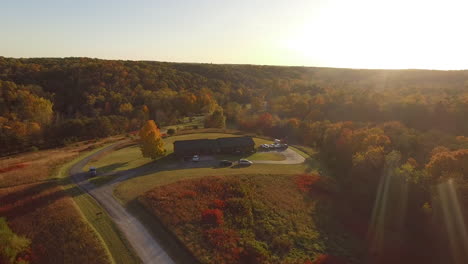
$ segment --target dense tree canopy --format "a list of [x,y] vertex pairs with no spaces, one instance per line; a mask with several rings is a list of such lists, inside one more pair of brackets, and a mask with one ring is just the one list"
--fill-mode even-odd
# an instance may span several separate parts
[[[418,251],[423,255],[431,248],[442,248],[445,244],[434,246],[437,241],[445,241],[443,226],[439,220],[444,218],[444,210],[437,207],[443,198],[434,186],[452,178],[461,194],[460,212],[468,212],[467,190],[468,108],[468,71],[388,70],[370,70],[240,65],[224,65],[102,60],[83,58],[45,59],[14,59],[0,57],[0,154],[5,155],[28,150],[33,146],[44,148],[61,145],[78,140],[97,138],[137,130],[144,126],[142,139],[147,138],[151,146],[159,146],[155,122],[162,126],[176,124],[185,116],[206,115],[206,127],[230,127],[283,139],[289,142],[316,148],[324,171],[334,176],[345,197],[345,207],[351,208],[367,223],[385,227],[380,230],[404,230],[408,232],[391,232],[386,235],[396,241],[405,241],[399,247]],[[413,263],[440,263],[439,252],[433,249],[426,259],[415,259]],[[144,155],[155,157],[161,154],[162,149],[143,151]],[[380,215],[396,215],[403,215],[400,219],[389,218],[382,224]],[[386,211],[376,210],[383,205]],[[385,263],[381,258],[374,263]],[[380,195],[384,189],[387,196]]]
[[[220,105],[223,109],[229,123],[242,122],[243,127],[256,126],[256,131],[266,132],[272,121],[294,119],[309,122],[326,121],[381,122],[397,120],[409,128],[426,131],[435,130],[460,135],[468,134],[468,123],[464,121],[468,113],[468,93],[465,88],[468,81],[468,71],[382,70],[367,70],[239,65],[187,64],[141,61],[118,61],[81,58],[49,59],[13,59],[0,57],[0,139],[3,154],[24,150],[33,145],[43,147],[52,146],[79,139],[91,138],[138,129],[146,119],[152,119],[162,125],[174,124],[184,116],[212,113]],[[124,121],[109,126],[103,116],[113,120],[120,118]],[[101,130],[102,123],[104,133],[96,133],[95,129]]]

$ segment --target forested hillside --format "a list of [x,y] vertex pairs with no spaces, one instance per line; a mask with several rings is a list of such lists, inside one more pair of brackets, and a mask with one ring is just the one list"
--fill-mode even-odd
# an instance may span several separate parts
[[160,125],[175,124],[180,117],[213,112],[218,106],[222,107],[230,125],[239,122],[246,127],[252,126],[258,115],[268,113],[262,118],[271,119],[276,124],[292,118],[308,122],[325,121],[383,122],[396,120],[408,127],[424,131],[435,130],[461,135],[468,133],[468,122],[463,122],[468,113],[468,71],[382,70],[362,70],[319,68],[236,65],[188,64],[141,61],[114,61],[83,58],[49,59],[14,59],[0,57],[0,143],[2,155],[27,150],[34,146],[41,148],[55,146],[76,140],[107,136],[113,134],[138,129],[144,120],[153,119]]
[[158,126],[177,124],[184,116],[207,115],[205,126],[224,127],[224,115],[228,125],[242,130],[285,139],[292,143],[316,148],[324,169],[321,173],[335,178],[339,190],[336,208],[347,226],[369,238],[372,263],[394,263],[406,259],[408,263],[446,263],[446,257],[461,263],[468,259],[464,235],[466,205],[468,150],[468,71],[388,70],[360,70],[321,68],[168,63],[143,61],[114,61],[83,58],[49,59],[20,59],[0,58],[0,154],[6,155],[18,152],[63,145],[78,140],[96,138],[136,130],[148,119],[155,120]]

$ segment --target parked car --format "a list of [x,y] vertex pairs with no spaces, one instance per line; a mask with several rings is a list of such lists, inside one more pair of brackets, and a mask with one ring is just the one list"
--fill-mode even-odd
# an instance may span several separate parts
[[283,144],[275,143],[276,144],[271,144],[269,145],[269,149],[279,149],[279,150],[283,149],[287,149],[288,147],[288,145],[287,144]]
[[199,155],[195,155],[192,157],[192,161],[194,162],[198,162],[200,159]]
[[253,164],[253,162],[246,159],[240,159],[238,162],[239,165],[249,165]]
[[260,147],[261,149],[268,150],[269,149],[269,145],[267,144],[261,144]]
[[91,177],[93,177],[97,175],[97,169],[94,167],[90,167],[89,169],[89,173]]
[[233,162],[228,160],[221,160],[220,162],[220,166],[227,166],[225,167],[229,166],[232,166]]

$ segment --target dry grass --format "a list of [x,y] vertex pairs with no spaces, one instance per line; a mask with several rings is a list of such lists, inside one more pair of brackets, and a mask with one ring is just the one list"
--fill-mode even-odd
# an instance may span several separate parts
[[117,137],[114,137],[99,141],[90,141],[77,143],[68,147],[28,153],[2,158],[0,160],[0,188],[37,182],[47,180],[54,172],[54,170],[62,164],[75,158],[81,153],[85,151],[91,150],[117,139]]
[[109,259],[98,238],[89,225],[85,222],[78,209],[75,205],[72,198],[59,186],[54,182],[42,182],[0,189],[0,215],[6,217],[12,230],[21,235],[25,236],[32,241],[32,253],[34,263],[109,263]]
[[[322,253],[337,256],[350,260],[345,263],[356,263],[354,241],[333,224],[331,211],[327,209],[328,197],[312,197],[297,186],[294,175],[237,175],[235,176],[213,177],[185,180],[154,188],[139,197],[138,201],[155,217],[178,238],[181,243],[202,263],[304,263],[308,260],[317,259]],[[213,212],[217,210],[219,216],[215,222],[208,222],[203,216],[203,212]]]
[[9,224],[14,232],[26,237],[32,241],[31,247],[34,263],[111,263],[109,255],[96,233],[84,218],[74,201],[72,195],[83,195],[79,192],[73,192],[68,188],[76,188],[69,185],[62,179],[55,179],[51,178],[63,164],[76,158],[82,153],[99,147],[118,139],[114,137],[106,140],[82,142],[63,148],[22,154],[0,159],[0,215],[6,217]]

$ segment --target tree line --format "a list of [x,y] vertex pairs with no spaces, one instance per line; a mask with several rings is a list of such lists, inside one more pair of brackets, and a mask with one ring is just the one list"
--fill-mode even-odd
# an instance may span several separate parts
[[[401,230],[394,235],[406,234],[400,241],[409,241],[406,246],[417,245],[421,249],[449,239],[440,228],[446,226],[444,215],[443,192],[436,187],[450,180],[459,183],[453,192],[466,193],[468,145],[468,71],[388,70],[368,70],[240,65],[224,65],[102,60],[85,58],[43,59],[16,59],[0,57],[0,154],[5,155],[33,149],[58,146],[79,140],[97,138],[139,129],[149,120],[154,120],[159,127],[178,123],[182,117],[204,114],[206,127],[232,126],[243,130],[285,139],[290,142],[317,148],[329,174],[335,176],[347,199],[371,227],[381,226],[381,215],[389,217],[383,230]],[[377,203],[393,204],[387,211],[374,213]],[[404,221],[388,216],[395,210],[405,215]],[[381,197],[381,186],[386,186],[386,197]],[[465,208],[468,200],[462,199],[460,205]],[[404,209],[395,205],[405,203]],[[450,243],[441,243],[440,249]]]

